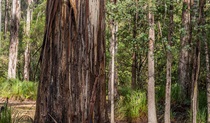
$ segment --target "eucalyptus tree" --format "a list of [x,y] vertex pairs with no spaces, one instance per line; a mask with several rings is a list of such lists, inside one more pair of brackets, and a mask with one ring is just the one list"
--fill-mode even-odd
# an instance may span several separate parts
[[202,0],[200,0],[200,3],[198,0],[194,0],[192,4],[191,2],[192,15],[191,13],[191,26],[193,25],[194,27],[190,27],[194,30],[192,30],[192,34],[198,34],[195,37],[191,36],[192,42],[196,45],[193,45],[193,54],[192,58],[193,58],[192,76],[192,80],[191,101],[192,119],[192,122],[195,123],[197,122],[197,116],[198,98],[198,81],[200,69],[200,56],[201,42],[199,37],[200,35],[201,29],[200,31],[199,26],[201,26],[202,19],[202,15],[203,7],[205,7],[201,4],[202,2]]
[[190,37],[190,32],[191,34],[190,27],[190,1],[192,0],[183,0],[182,18],[182,29],[180,38],[181,48],[180,50],[178,71],[179,75],[179,81],[181,85],[184,96],[185,95],[187,91],[186,92],[187,87],[185,86],[189,85],[189,79],[190,81],[189,72],[189,53]]
[[[115,61],[116,57],[117,41],[117,37],[118,25],[117,21],[115,19],[111,19],[109,23],[110,23],[111,38],[110,41],[110,52],[111,56],[110,69],[110,73],[109,88],[110,98],[111,104],[110,102],[111,106],[111,123],[112,123],[116,122],[114,120],[114,100],[115,90],[115,86],[114,86],[116,82],[115,82],[117,74],[115,70],[116,70],[116,63],[115,65],[116,59]],[[117,0],[110,0],[111,4],[115,5],[117,4]]]
[[174,14],[173,10],[174,10],[173,2],[172,0],[169,6],[169,16],[168,31],[169,29],[168,34],[168,42],[167,47],[169,47],[166,52],[167,52],[167,63],[166,68],[167,66],[166,71],[166,81],[165,102],[165,112],[164,117],[165,123],[169,123],[171,122],[170,118],[171,108],[171,80],[172,76],[171,78],[172,65],[171,67],[172,63],[172,55],[171,51],[172,41],[173,32],[174,24],[174,19],[173,21],[174,15],[172,14]]
[[155,77],[154,54],[155,35],[154,18],[154,12],[152,11],[154,6],[154,4],[152,0],[149,0],[148,3],[149,10],[148,14],[149,32],[148,54],[148,86],[148,90],[147,88],[148,94],[148,122],[151,123],[157,123],[156,109],[155,102]]
[[39,83],[35,117],[35,123],[42,123],[46,122],[49,123],[53,122],[64,123],[73,122],[77,123],[94,122],[98,122],[105,123],[107,119],[105,110],[106,96],[105,69],[105,0],[65,0],[47,0],[46,19],[46,24],[44,40],[41,53],[41,74]]
[[[131,85],[132,89],[138,88],[137,87],[137,82],[136,84],[137,80],[137,66],[138,68],[137,63],[137,57],[138,59],[137,50],[137,46],[136,41],[134,44],[133,42],[133,47],[132,62],[132,78]],[[137,38],[137,32],[138,16],[139,16],[138,13],[137,8],[136,10],[133,18],[133,30],[132,34],[134,40],[135,39]],[[136,9],[137,7],[138,9],[138,0],[135,0]]]
[[26,38],[27,36],[26,46],[24,54],[24,80],[29,81],[29,75],[30,59],[30,40],[29,42],[30,36],[30,26],[31,28],[30,24],[31,26],[32,12],[31,5],[33,2],[33,0],[27,0],[27,8],[26,23]]
[[11,22],[10,35],[10,39],[9,56],[8,73],[8,78],[16,78],[16,72],[17,62],[18,48],[19,40],[18,36],[19,32],[20,14],[21,13],[20,10],[20,0],[13,0],[12,3],[12,9]]

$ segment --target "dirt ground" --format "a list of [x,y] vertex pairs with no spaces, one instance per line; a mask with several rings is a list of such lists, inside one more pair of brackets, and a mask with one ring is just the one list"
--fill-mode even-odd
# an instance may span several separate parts
[[[7,107],[11,109],[12,117],[13,121],[16,120],[17,120],[18,123],[32,123],[34,118],[35,112],[36,103],[35,101],[27,100],[21,101],[10,99],[8,99],[8,102]],[[0,98],[0,107],[4,106],[6,101],[6,98]]]

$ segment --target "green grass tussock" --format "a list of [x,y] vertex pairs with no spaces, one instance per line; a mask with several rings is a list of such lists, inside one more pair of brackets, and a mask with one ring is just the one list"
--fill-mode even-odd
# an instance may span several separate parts
[[36,99],[37,87],[37,83],[33,82],[22,81],[15,79],[8,80],[4,79],[1,78],[0,81],[0,96],[2,97],[6,97],[13,98],[19,100],[29,99],[34,100]]
[[138,118],[143,117],[147,114],[147,104],[146,93],[141,91],[134,91],[130,89],[122,89],[121,92],[122,96],[120,96],[120,98],[118,102],[116,107],[117,111],[116,110],[118,118],[119,119],[126,119],[124,118],[134,119]]

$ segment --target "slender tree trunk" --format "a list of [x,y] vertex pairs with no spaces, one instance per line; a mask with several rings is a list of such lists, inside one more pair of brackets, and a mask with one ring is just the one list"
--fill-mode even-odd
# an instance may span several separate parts
[[115,84],[115,57],[116,53],[115,52],[116,36],[116,26],[114,20],[113,23],[111,26],[112,33],[111,46],[110,48],[111,52],[111,123],[114,123],[114,94],[115,90],[114,92],[115,88],[114,86]]
[[[171,71],[172,57],[171,50],[169,49],[167,49],[167,66],[166,70],[167,68],[166,79],[166,88],[165,103],[165,116],[164,114],[165,123],[171,123],[170,119],[171,107],[170,109],[171,105]],[[171,2],[169,6],[169,24],[168,28],[169,26],[168,31],[169,29],[168,36],[168,44],[167,44],[170,48],[172,43],[173,29],[173,22],[174,24],[173,19],[173,2]]]
[[[111,59],[109,67],[110,70],[109,74],[110,72],[109,83],[109,100],[110,104],[109,104],[111,108],[110,107],[111,114],[111,118],[110,122],[113,123],[114,123],[114,103],[116,90],[116,86],[115,86],[116,84],[117,76],[116,63],[115,65],[116,59],[117,43],[117,37],[116,33],[117,35],[118,25],[117,23],[113,18],[110,22],[111,35],[110,44],[110,49]],[[116,5],[117,1],[115,0],[110,0],[111,3],[115,5]]]
[[134,43],[133,50],[132,63],[132,80],[131,85],[132,89],[136,89],[137,85],[136,81],[137,79],[137,69],[136,71],[137,65],[137,55],[136,50],[136,46]]
[[194,56],[192,76],[192,91],[191,100],[192,116],[192,122],[194,123],[198,122],[196,121],[197,119],[197,114],[198,100],[197,102],[198,96],[198,84],[197,80],[198,81],[200,66],[200,41],[198,40],[196,44],[197,45],[195,51]]
[[16,78],[16,69],[17,63],[18,47],[19,41],[18,37],[19,29],[20,13],[20,1],[18,0],[13,0],[12,3],[12,13],[11,24],[10,39],[9,56],[8,74],[8,78]]
[[[210,72],[209,57],[209,50],[208,43],[206,39],[206,29],[204,28],[202,28],[202,34],[204,42],[205,47],[205,51],[206,67],[206,84],[207,100],[207,122],[210,123]],[[200,10],[202,17],[201,16],[202,20],[202,25],[205,25],[206,23],[206,19],[204,9],[202,9]],[[200,8],[205,8],[206,4],[206,0],[201,0],[200,3]]]
[[[209,61],[209,51],[208,53],[209,50],[207,41],[204,37],[205,48],[205,52],[206,58],[205,56],[206,60],[206,82],[207,88],[206,86],[207,90],[207,103],[208,111],[207,118],[207,122],[210,123],[210,70],[209,66],[210,68]],[[205,31],[204,32],[205,34]]]
[[[136,84],[137,80],[137,56],[138,58],[137,53],[137,43],[135,42],[133,42],[133,49],[132,64],[132,81],[131,85],[132,89],[136,89],[137,85],[137,82]],[[138,17],[138,13],[137,10],[134,16],[134,20],[133,23],[134,21],[133,32],[133,39],[136,39],[137,31],[137,23]],[[135,1],[136,3],[136,7],[137,9],[138,2],[137,0]]]
[[179,62],[178,71],[179,69],[179,81],[181,85],[182,89],[183,95],[186,96],[186,92],[187,86],[189,82],[189,70],[188,66],[189,62],[189,48],[190,32],[190,0],[183,0],[182,18],[182,26],[184,29],[182,33],[181,31],[181,39],[180,37],[181,43],[181,48]]
[[30,8],[32,2],[33,2],[32,0],[28,0],[27,12],[26,21],[26,34],[27,38],[26,47],[24,54],[24,79],[25,81],[29,81],[29,75],[30,59],[30,41],[29,43],[30,35],[30,28],[31,18],[32,12]]
[[149,15],[148,13],[149,18],[148,23],[149,21],[149,43],[148,60],[148,78],[149,76],[148,85],[148,123],[157,123],[156,109],[155,102],[155,77],[154,60],[154,48],[155,38],[154,21],[154,14],[152,10],[152,6],[153,8],[154,6],[151,0],[149,0]]
[[4,27],[4,39],[5,39],[7,34],[8,28],[8,14],[9,8],[8,10],[9,5],[7,4],[9,4],[8,0],[5,0],[5,14]]
[[[197,122],[197,117],[198,97],[198,80],[200,69],[200,49],[201,45],[200,40],[198,35],[196,38],[195,36],[195,42],[194,51],[193,60],[192,77],[192,84],[191,101],[192,118],[192,122],[195,123]],[[193,22],[196,29],[197,27],[195,26],[201,26],[202,22],[202,13],[203,9],[202,0],[200,0],[200,2],[199,4],[197,0],[194,0],[192,6],[193,13],[192,24]],[[198,27],[198,30],[195,30],[194,28],[196,34],[201,35],[201,31]],[[198,19],[197,17],[198,14]],[[199,9],[198,7],[199,5]]]
[[54,123],[52,122],[63,123],[104,123],[107,121],[106,112],[106,94],[105,71],[105,1],[103,0],[61,0],[47,0],[46,21],[46,27],[43,45],[41,55],[41,72],[37,101],[35,119],[35,123]]

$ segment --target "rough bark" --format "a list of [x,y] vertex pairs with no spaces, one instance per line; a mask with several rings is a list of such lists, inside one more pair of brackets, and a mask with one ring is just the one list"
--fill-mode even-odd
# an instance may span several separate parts
[[178,70],[179,72],[179,82],[181,86],[184,97],[185,95],[186,97],[187,87],[189,84],[189,53],[189,49],[190,33],[190,0],[183,0],[182,18],[182,22],[183,32],[182,30],[180,38],[181,44],[180,54]]
[[37,101],[35,119],[35,123],[50,123],[54,122],[61,123],[75,123],[98,122],[105,123],[107,119],[105,116],[106,91],[105,76],[105,12],[104,8],[105,4],[105,0],[94,0],[96,1],[88,0],[47,0],[46,27],[44,40],[41,54],[41,72]]
[[[170,109],[171,105],[171,72],[172,56],[171,49],[167,49],[167,65],[166,72],[167,70],[166,77],[166,86],[165,101],[165,112],[164,117],[165,123],[171,123],[170,119],[171,107]],[[167,44],[170,48],[172,45],[170,44],[172,44],[173,28],[173,3],[174,2],[170,3],[169,8],[169,22],[168,31],[169,29],[168,36],[168,44]]]
[[148,59],[148,78],[149,76],[148,85],[148,110],[149,108],[148,113],[148,122],[151,123],[157,123],[156,109],[155,102],[155,77],[154,60],[154,50],[155,38],[154,21],[154,14],[151,8],[154,7],[152,1],[149,0],[149,15],[148,13],[149,19],[148,21],[149,25],[149,42]]
[[19,29],[20,13],[20,0],[13,0],[12,3],[12,13],[10,35],[10,42],[9,53],[9,57],[8,74],[8,78],[16,78],[16,69],[17,63],[18,47],[19,42],[18,35]]
[[30,60],[30,41],[29,43],[30,35],[30,28],[31,18],[32,12],[30,8],[31,4],[33,1],[34,0],[27,0],[27,9],[26,24],[26,38],[27,36],[26,46],[24,54],[24,79],[25,81],[29,81],[29,76]]

